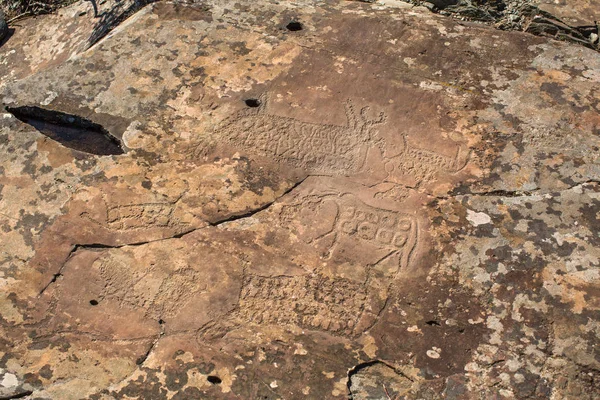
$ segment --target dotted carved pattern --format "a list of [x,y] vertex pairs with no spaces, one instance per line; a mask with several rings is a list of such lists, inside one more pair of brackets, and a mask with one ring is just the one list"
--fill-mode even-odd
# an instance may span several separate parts
[[368,119],[369,107],[364,107],[357,113],[350,99],[345,102],[346,124],[342,126],[338,125],[310,123],[293,118],[270,114],[267,110],[269,99],[268,93],[261,96],[260,107],[240,111],[223,121],[215,130],[218,136],[233,146],[261,156],[265,156],[280,162],[316,173],[346,176],[363,171],[369,149],[380,148],[387,173],[411,176],[416,181],[416,185],[431,181],[437,173],[455,173],[463,169],[469,161],[471,153],[465,146],[458,146],[454,156],[446,156],[433,151],[409,145],[404,134],[400,134],[401,140],[400,149],[393,149],[394,157],[386,157],[387,145],[375,128],[385,123],[388,117],[381,112],[376,119]]
[[244,279],[237,316],[243,320],[257,324],[291,325],[309,329],[326,331],[339,334],[352,334],[362,314],[367,296],[364,285],[338,278],[334,279],[318,275],[265,277],[254,275],[248,275]]
[[310,243],[329,237],[333,238],[328,253],[331,257],[344,237],[364,243],[368,243],[380,249],[386,250],[389,256],[398,255],[398,270],[407,267],[413,252],[418,243],[418,225],[416,216],[406,213],[374,207],[364,203],[351,194],[334,195],[317,195],[301,196],[289,204],[283,206],[280,215],[284,226],[292,226],[298,220],[301,213],[310,213],[313,219],[323,218],[319,215],[322,206],[329,202],[335,204],[336,211],[333,220],[332,226],[318,237],[309,239]]
[[268,95],[261,96],[261,106],[256,110],[242,110],[224,121],[215,131],[229,143],[260,155],[270,157],[296,167],[322,173],[343,174],[360,171],[363,167],[369,146],[368,142],[373,141],[372,127],[385,123],[385,116],[382,112],[376,120],[371,120],[366,117],[367,107],[356,113],[352,104],[348,101],[345,108],[347,120],[347,124],[343,126],[327,124],[317,124],[267,113]]
[[145,204],[137,204],[113,206],[108,208],[107,215],[107,224],[110,229],[117,230],[132,230],[153,227],[169,227],[177,224],[173,217],[174,209],[174,205],[170,203],[147,203]]

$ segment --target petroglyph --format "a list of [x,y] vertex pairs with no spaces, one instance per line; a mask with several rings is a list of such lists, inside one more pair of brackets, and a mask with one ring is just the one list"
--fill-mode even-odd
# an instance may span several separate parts
[[128,231],[152,228],[174,228],[187,226],[188,224],[181,221],[175,214],[177,207],[177,201],[173,202],[153,202],[117,205],[108,205],[108,201],[104,199],[106,206],[106,216],[102,222],[92,217],[86,212],[82,213],[81,216],[99,225],[104,226],[111,230],[118,231]]
[[396,272],[408,266],[412,254],[418,242],[418,223],[415,215],[370,206],[351,194],[344,194],[334,194],[312,195],[297,198],[292,204],[282,206],[281,217],[285,225],[292,225],[300,214],[311,214],[314,219],[323,217],[320,211],[329,204],[329,208],[333,209],[333,216],[331,225],[315,237],[306,237],[305,240],[310,243],[318,242],[327,239],[331,239],[331,245],[325,255],[329,257],[342,245],[342,241],[349,240],[355,244],[367,243],[387,252],[386,258],[398,256],[398,267]]
[[[455,173],[463,169],[468,163],[471,152],[463,145],[458,146],[455,154],[451,157],[440,154],[430,150],[409,145],[405,134],[401,133],[402,139],[402,150],[392,149],[380,135],[376,127],[386,123],[388,117],[381,111],[376,119],[368,119],[369,107],[362,107],[358,113],[351,100],[347,100],[344,104],[347,121],[345,125],[319,124],[303,121],[293,118],[268,113],[269,95],[264,93],[255,103],[256,107],[249,107],[224,120],[215,130],[216,134],[230,144],[255,154],[272,158],[277,161],[315,173],[347,176],[363,171],[369,150],[377,148],[381,152],[388,176],[395,173],[412,176],[417,181],[417,186],[426,181],[430,181],[438,172]],[[385,155],[389,149],[395,155],[391,157]]]
[[413,176],[415,183],[415,188],[424,183],[432,181],[438,173],[456,173],[465,168],[471,156],[471,151],[464,145],[458,146],[454,155],[450,157],[422,148],[416,147],[409,145],[405,135],[403,133],[402,138],[404,144],[402,152],[396,156],[385,159],[386,163],[385,167],[389,177],[396,174]]
[[397,202],[401,202],[405,200],[410,196],[411,190],[405,186],[399,185],[395,185],[387,189],[384,189],[375,193],[374,198],[379,199],[389,199]]
[[364,107],[357,113],[350,100],[345,103],[346,125],[319,124],[302,121],[293,118],[269,114],[267,110],[269,101],[268,93],[260,97],[258,107],[243,110],[226,119],[215,131],[221,135],[231,144],[265,156],[271,157],[298,168],[306,169],[316,173],[337,174],[345,175],[358,172],[363,168],[369,147],[373,147],[377,141],[373,128],[386,122],[385,113],[380,113],[377,119],[368,119],[367,114],[370,107]]
[[256,324],[291,325],[306,329],[321,330],[336,334],[345,335],[353,334],[354,330],[362,316],[367,295],[365,286],[347,279],[331,278],[319,275],[284,276],[268,277],[249,275],[244,278],[238,309],[233,316],[247,322]]
[[107,223],[109,228],[115,230],[129,230],[153,227],[171,227],[180,224],[173,216],[175,208],[175,204],[171,203],[141,203],[143,204],[119,205],[109,207],[107,211]]
[[100,274],[106,283],[100,298],[117,301],[121,307],[136,309],[140,308],[146,310],[145,316],[156,319],[175,316],[178,311],[189,302],[191,295],[207,288],[199,281],[197,271],[185,266],[170,272],[162,271],[152,265],[142,270],[132,270],[129,264],[130,259],[121,260],[117,257],[113,257],[101,261],[99,268]]
[[[561,128],[549,129],[541,129],[538,127],[533,127],[523,132],[523,141],[529,145],[534,151],[546,153],[549,152],[566,152],[573,151],[581,147],[582,138],[571,134],[568,125],[564,123],[560,123],[557,125]],[[591,152],[590,157],[594,157],[595,153]],[[584,152],[584,157],[587,156]]]
[[[107,18],[95,18],[87,2],[76,2],[57,13],[19,22],[13,35],[0,45],[0,92],[9,109],[0,116],[0,303],[0,398],[53,399],[320,399],[541,398],[599,400],[600,374],[600,276],[600,53],[563,43],[455,21],[389,0],[373,6],[366,1],[156,1],[125,21],[122,9],[150,0],[98,0],[99,13],[124,23],[87,51],[90,33]],[[598,1],[507,0],[480,2],[470,11],[506,4],[508,14],[531,11],[539,25],[548,17],[530,9],[528,3],[544,3],[588,24],[600,19]],[[66,120],[56,122],[46,115],[29,126],[7,111],[28,104]],[[103,130],[67,121],[73,115],[92,119],[119,140],[102,140]],[[122,146],[127,154],[99,156],[75,151],[71,138],[89,152]]]

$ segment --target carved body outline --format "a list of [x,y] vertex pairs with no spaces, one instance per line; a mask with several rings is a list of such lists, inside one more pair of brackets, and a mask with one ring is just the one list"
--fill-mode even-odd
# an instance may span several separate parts
[[364,166],[368,151],[373,146],[368,146],[368,142],[378,142],[377,134],[372,132],[372,128],[385,123],[387,119],[384,113],[380,112],[377,119],[370,119],[366,116],[371,107],[364,107],[357,113],[350,99],[343,102],[347,121],[345,125],[322,124],[303,121],[290,117],[276,115],[268,113],[268,108],[270,97],[268,93],[263,93],[258,100],[258,107],[241,110],[224,120],[215,128],[215,132],[225,132],[227,140],[233,144],[240,144],[250,151],[257,152],[262,155],[271,156],[291,164],[296,167],[310,169],[315,172],[342,173],[360,172]]
[[[403,151],[392,157],[384,157],[385,168],[388,173],[388,180],[394,169],[399,168],[402,172],[415,177],[417,181],[415,186],[418,187],[425,181],[430,181],[434,175],[441,171],[454,174],[463,170],[467,165],[471,157],[472,151],[463,144],[459,144],[453,156],[449,157],[427,149],[410,145],[407,139],[406,134],[402,133]],[[409,165],[412,161],[413,165]]]
[[[342,193],[330,192],[321,194],[310,194],[291,204],[283,206],[282,213],[288,207],[303,207],[307,202],[320,203],[330,200],[336,205],[336,214],[330,230],[312,239],[307,243],[313,243],[332,236],[332,243],[325,255],[327,259],[331,258],[336,249],[340,244],[342,235],[354,236],[356,240],[368,242],[389,251],[387,255],[380,259],[377,264],[393,256],[398,254],[398,268],[395,276],[404,268],[408,267],[415,249],[418,245],[419,231],[418,219],[413,215],[405,212],[376,207],[366,203],[350,193]],[[353,208],[350,216],[343,203],[346,198],[351,198],[349,202],[355,204],[347,208]],[[376,226],[375,232],[369,233],[370,227],[366,226],[367,222],[373,224],[382,224],[383,230]],[[397,227],[403,224],[405,228],[400,230],[407,233],[402,237],[399,231],[388,230]],[[354,224],[348,225],[348,218],[357,217],[358,221]],[[362,213],[363,217],[358,217],[358,213]],[[408,220],[409,226],[405,226]],[[373,237],[368,239],[367,235]]]
[[[110,205],[103,193],[102,198],[105,205],[104,221],[102,222],[91,217],[88,212],[81,213],[80,216],[85,218],[100,226],[112,231],[126,232],[144,229],[159,228],[175,228],[188,226],[188,224],[177,221],[174,217],[175,211],[182,196],[170,202],[148,202]],[[159,218],[165,219],[165,222],[160,223],[143,223],[139,226],[125,226],[125,220],[128,219],[127,215],[123,215],[122,210],[139,208],[142,214],[136,217],[143,218],[148,211],[147,208],[158,208],[158,212],[151,216],[155,220]]]
[[[368,294],[364,283],[353,282],[347,279],[338,277],[332,278],[317,273],[313,274],[267,276],[252,274],[244,275],[237,306],[229,315],[232,320],[239,319],[253,323],[275,325],[291,325],[306,329],[325,331],[334,335],[353,335],[363,315]],[[263,300],[274,300],[295,304],[295,307],[277,307],[273,309],[255,306],[264,303],[251,300],[264,298]],[[296,297],[296,293],[284,293],[289,285],[299,287],[304,291],[304,296]],[[327,315],[328,311],[348,314],[343,318],[339,315]],[[273,296],[274,287],[283,290]],[[279,316],[277,310],[281,310],[283,314]],[[270,315],[270,311],[274,311],[274,315]]]
[[241,145],[249,151],[291,164],[295,167],[305,168],[317,173],[338,174],[346,175],[361,172],[364,168],[369,150],[376,147],[380,150],[389,177],[393,169],[400,168],[404,174],[415,175],[418,187],[423,181],[431,180],[433,175],[441,171],[456,173],[465,168],[471,158],[471,151],[463,144],[459,144],[455,153],[451,157],[423,148],[409,145],[406,134],[401,133],[402,143],[402,151],[391,157],[385,155],[387,147],[385,141],[373,127],[387,123],[387,117],[384,112],[380,112],[377,119],[370,119],[366,116],[371,107],[365,105],[357,113],[350,98],[344,102],[346,125],[321,124],[303,121],[291,117],[275,115],[268,112],[270,97],[266,91],[258,99],[258,106],[241,110],[226,118],[214,129],[214,133],[225,133],[226,140],[233,145]]

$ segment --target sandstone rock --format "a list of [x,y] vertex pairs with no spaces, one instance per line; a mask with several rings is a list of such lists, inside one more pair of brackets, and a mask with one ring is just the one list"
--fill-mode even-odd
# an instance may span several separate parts
[[114,16],[108,31],[89,13],[76,18],[90,4],[78,3],[53,15],[25,21],[0,51],[0,95],[6,108],[0,118],[0,395],[52,399],[249,399],[268,398],[361,399],[598,398],[599,387],[600,253],[600,53],[575,43],[456,21],[398,1],[364,2],[239,2],[226,0],[186,4],[157,1],[138,10],[131,4],[105,2],[98,7]]

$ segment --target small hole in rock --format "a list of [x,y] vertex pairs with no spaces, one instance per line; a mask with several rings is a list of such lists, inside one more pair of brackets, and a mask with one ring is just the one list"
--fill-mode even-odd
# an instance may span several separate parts
[[247,106],[253,108],[259,107],[261,103],[260,100],[252,98],[251,99],[247,99],[244,101],[246,105]]
[[207,378],[208,382],[212,383],[213,384],[219,384],[223,381],[218,376],[210,375]]
[[303,29],[303,27],[301,23],[297,21],[291,21],[286,25],[286,29],[287,29],[290,31],[299,31]]
[[159,319],[158,322],[161,326],[162,325],[166,322],[162,319]]
[[95,306],[99,304],[99,302],[97,300],[93,299],[89,301],[90,305]]
[[425,323],[430,326],[441,326],[441,325],[438,321],[432,320],[428,321]]

